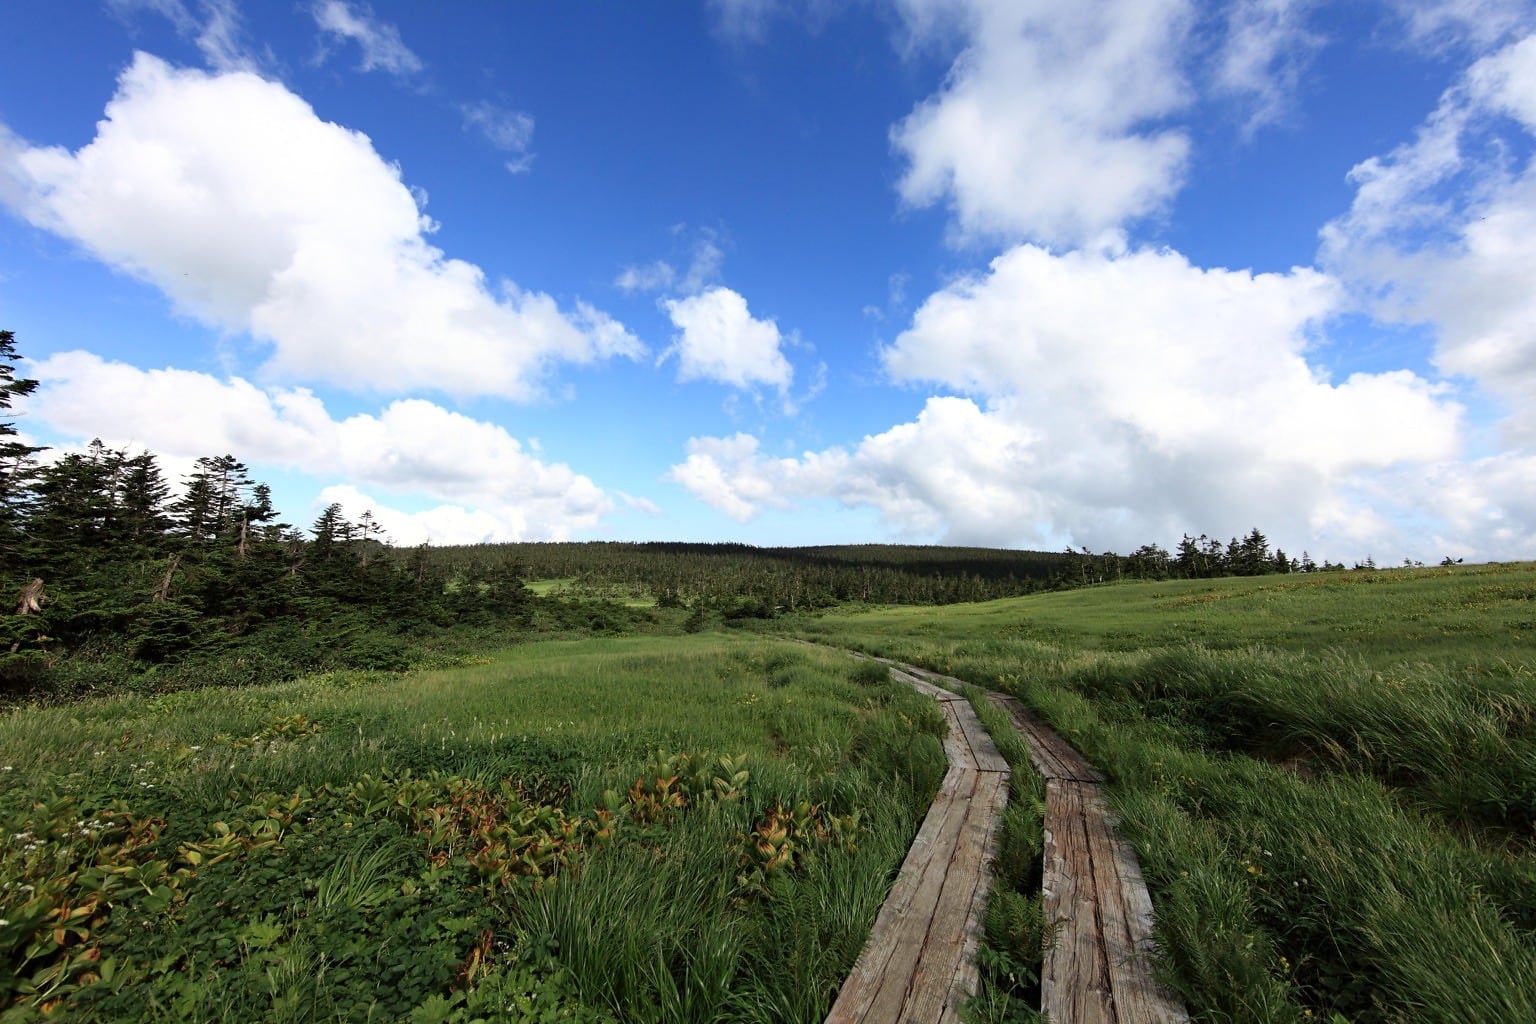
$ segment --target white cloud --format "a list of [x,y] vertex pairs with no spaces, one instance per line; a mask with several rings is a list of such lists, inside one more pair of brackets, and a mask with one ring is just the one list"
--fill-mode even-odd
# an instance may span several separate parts
[[338,39],[355,41],[361,49],[360,71],[383,70],[399,76],[420,71],[424,65],[419,57],[405,45],[396,27],[376,19],[370,7],[364,3],[353,4],[343,0],[318,0],[310,7],[310,13],[321,31]]
[[763,383],[786,391],[793,377],[793,369],[780,350],[783,339],[775,321],[752,318],[745,297],[726,287],[716,287],[705,292],[682,299],[667,299],[662,304],[672,322],[682,332],[667,353],[679,356],[679,380],[710,379],[741,388]]
[[[378,413],[333,419],[320,399],[306,389],[261,389],[238,377],[222,381],[206,374],[177,369],[143,370],[83,352],[64,352],[38,362],[28,370],[44,382],[29,402],[29,415],[58,431],[81,437],[98,436],[112,444],[136,444],[175,459],[230,452],[249,462],[344,479],[334,487],[375,487],[397,494],[422,494],[449,504],[412,518],[436,542],[565,538],[596,526],[613,508],[613,501],[588,478],[561,464],[544,462],[498,425],[472,419],[418,398],[394,401]],[[415,543],[416,533],[391,531],[399,543]]]
[[[625,292],[659,292],[675,288],[686,296],[696,295],[718,281],[724,256],[715,231],[706,229],[698,232],[689,250],[687,270],[680,274],[668,260],[658,260],[650,264],[626,266],[613,283]],[[682,235],[688,232],[686,225],[678,225],[673,228],[674,235]]]
[[426,543],[441,545],[475,544],[504,542],[510,539],[528,539],[526,520],[514,510],[511,515],[502,510],[492,511],[447,504],[415,512],[408,512],[393,507],[374,496],[349,485],[333,485],[322,490],[314,503],[315,514],[332,503],[340,505],[344,519],[356,523],[365,512],[370,513],[387,541],[399,547],[412,547]]
[[784,8],[780,0],[708,0],[708,6],[715,31],[724,38],[737,42],[760,42],[771,18]]
[[1476,62],[1460,82],[1448,90],[1411,143],[1354,167],[1350,175],[1358,190],[1349,213],[1329,224],[1322,233],[1325,263],[1348,280],[1374,314],[1382,319],[1430,324],[1436,333],[1435,364],[1444,373],[1466,376],[1503,402],[1510,415],[1503,425],[1510,439],[1529,446],[1536,440],[1536,326],[1536,162],[1511,156],[1529,149],[1536,132],[1536,36],[1528,37]]
[[1218,90],[1248,99],[1253,108],[1244,129],[1249,133],[1280,118],[1285,112],[1312,56],[1323,43],[1323,37],[1307,28],[1307,18],[1320,0],[1236,0],[1226,5],[1226,35],[1215,65],[1214,84]]
[[961,280],[930,297],[885,354],[886,371],[896,380],[935,382],[978,397],[930,397],[915,419],[866,438],[850,450],[835,448],[790,459],[765,459],[751,437],[695,438],[671,478],[738,520],[807,497],[875,507],[893,529],[908,535],[969,543],[1052,546],[1063,540],[1126,551],[1149,540],[1174,541],[1183,530],[1240,533],[1256,524],[1298,550],[1372,514],[1363,496],[1373,475],[1454,459],[1461,442],[1461,409],[1436,387],[1406,371],[1356,375],[1335,383],[1309,361],[1319,324],[1341,308],[1342,293],[1330,278],[1309,269],[1282,275],[1198,269],[1174,252],[1052,254],[1036,246],[1020,246],[997,258],[986,276]]
[[[1179,61],[1192,17],[1190,0],[1124,0],[1087,4],[1072,0],[1021,4],[1013,0],[967,0],[958,16],[968,45],[953,64],[942,90],[925,100],[891,131],[892,143],[909,164],[898,185],[903,201],[917,207],[948,200],[960,239],[1025,238],[1063,247],[1087,243],[1161,209],[1181,184],[1190,146],[1186,135],[1162,123],[1192,101]],[[925,0],[907,0],[901,14],[915,37],[954,30],[954,7]]]
[[504,108],[486,101],[462,107],[466,125],[477,130],[496,148],[508,154],[509,158],[505,165],[508,171],[515,174],[527,172],[532,167],[533,155],[530,151],[535,124],[533,117],[526,113]]
[[272,344],[269,373],[387,391],[430,388],[457,395],[535,396],[553,364],[643,354],[639,340],[609,316],[581,302],[566,312],[548,294],[523,291],[508,281],[492,287],[479,267],[447,256],[425,240],[432,226],[394,166],[381,159],[366,136],[320,119],[304,101],[277,84],[243,72],[216,75],[172,68],[155,57],[140,53],[123,76],[94,141],[77,152],[29,146],[0,132],[0,196],[34,224],[76,241],[96,257],[160,288],[182,312],[226,330],[247,331]]
[[256,63],[243,40],[243,28],[240,12],[234,0],[193,0],[192,4],[183,0],[108,0],[108,6],[124,17],[139,11],[148,11],[161,15],[171,22],[180,36],[193,41],[210,67],[223,71],[253,69]]
[[1536,27],[1536,11],[1527,0],[1390,0],[1390,5],[1405,24],[1410,42],[1433,51],[1467,47],[1482,50]]
[[670,287],[677,277],[676,270],[665,260],[659,260],[650,264],[639,266],[626,266],[615,280],[615,285],[627,293],[660,291]]

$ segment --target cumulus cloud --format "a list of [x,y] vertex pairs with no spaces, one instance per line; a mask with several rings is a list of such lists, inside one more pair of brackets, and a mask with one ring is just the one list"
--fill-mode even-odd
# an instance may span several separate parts
[[367,3],[352,4],[344,0],[318,0],[310,6],[310,12],[320,30],[328,36],[357,43],[361,52],[359,71],[383,70],[399,76],[419,72],[423,66],[421,59],[405,45],[397,28],[376,18]]
[[173,459],[232,452],[251,462],[343,479],[335,488],[377,488],[396,494],[424,495],[446,503],[432,512],[410,514],[413,530],[391,528],[391,536],[401,544],[427,538],[440,543],[564,538],[595,526],[614,508],[612,500],[588,478],[561,464],[543,462],[499,425],[476,420],[420,399],[395,400],[378,413],[335,419],[317,396],[305,389],[260,388],[240,378],[221,380],[203,373],[177,369],[145,370],[78,351],[55,354],[28,369],[44,382],[29,402],[29,415],[58,431],[82,437],[98,436],[113,444],[139,444]]
[[521,516],[504,517],[483,509],[474,509],[454,504],[444,504],[413,512],[396,508],[376,496],[349,485],[333,485],[322,490],[314,503],[315,512],[333,503],[341,506],[344,519],[355,522],[365,513],[370,514],[389,542],[398,546],[415,546],[425,543],[444,545],[493,543],[513,538],[526,539],[520,532]]
[[784,339],[774,321],[753,318],[744,297],[729,288],[717,287],[687,298],[666,300],[661,304],[680,333],[666,354],[679,357],[679,380],[709,379],[744,389],[761,383],[785,391],[792,381],[793,369],[780,350]]
[[1356,166],[1349,177],[1358,188],[1350,211],[1324,228],[1323,261],[1351,284],[1374,315],[1387,320],[1430,324],[1436,333],[1435,364],[1443,373],[1467,377],[1503,402],[1510,415],[1504,426],[1511,440],[1526,446],[1536,442],[1536,411],[1529,399],[1536,391],[1536,193],[1536,161],[1512,155],[1529,152],[1536,129],[1536,36],[1530,36],[1476,62],[1444,96],[1410,143]]
[[522,290],[511,282],[489,283],[481,267],[449,257],[426,240],[433,227],[400,177],[399,168],[381,159],[366,136],[320,119],[309,105],[280,85],[244,71],[218,74],[176,69],[142,52],[124,73],[94,140],[78,151],[28,145],[0,132],[0,197],[34,224],[77,242],[94,256],[159,288],[186,314],[221,329],[249,332],[272,346],[267,372],[291,379],[320,380],[390,392],[426,387],[457,395],[493,394],[522,400],[539,394],[541,381],[555,364],[643,354],[638,338],[606,314],[580,301],[566,311],[548,294]]
[[884,355],[885,369],[895,380],[936,383],[969,395],[931,397],[913,420],[864,438],[858,445],[777,459],[764,457],[752,437],[696,438],[670,478],[738,520],[795,500],[820,497],[877,508],[890,526],[904,534],[956,542],[1036,546],[1070,542],[1123,550],[1193,528],[1237,534],[1258,523],[1277,538],[1318,538],[1338,533],[1365,514],[1361,491],[1372,474],[1451,460],[1460,445],[1462,410],[1440,388],[1406,371],[1354,375],[1336,383],[1312,363],[1319,325],[1341,308],[1343,294],[1327,276],[1304,268],[1281,275],[1193,267],[1180,254],[1163,251],[1053,253],[1025,244],[1000,255],[985,275],[963,279],[930,297]]
[[[1160,210],[1181,184],[1190,148],[1187,136],[1163,122],[1192,101],[1179,61],[1193,15],[1190,0],[1118,0],[1089,4],[1068,0],[1023,4],[1010,0],[965,0],[958,17],[967,45],[952,66],[942,89],[921,103],[891,131],[892,143],[908,165],[897,186],[905,203],[920,207],[947,201],[960,239],[1030,239],[1058,246],[1080,245]],[[900,7],[909,30],[918,37],[955,31],[953,7],[930,0],[909,0]]]
[[533,117],[527,113],[508,109],[486,101],[462,107],[466,126],[475,129],[495,147],[509,156],[505,165],[508,171],[515,174],[527,172],[532,167],[533,155],[530,151],[535,124]]

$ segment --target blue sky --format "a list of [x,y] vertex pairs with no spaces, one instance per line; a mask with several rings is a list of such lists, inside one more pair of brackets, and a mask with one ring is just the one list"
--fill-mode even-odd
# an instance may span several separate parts
[[93,439],[157,451],[174,474],[202,455],[235,454],[272,485],[285,519],[304,526],[330,501],[375,513],[398,543],[533,539],[682,539],[794,544],[894,541],[1126,550],[1202,532],[1225,538],[1258,526],[1287,551],[1337,559],[1516,559],[1536,551],[1536,4],[1511,0],[1229,0],[744,0],[612,5],[198,0],[64,0],[0,8],[0,315],[43,387],[17,411],[24,434],[64,452]]

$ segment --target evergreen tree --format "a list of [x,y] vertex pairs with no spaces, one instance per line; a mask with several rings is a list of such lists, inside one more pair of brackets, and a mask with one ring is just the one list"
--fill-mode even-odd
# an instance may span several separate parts
[[[21,525],[30,497],[30,487],[35,469],[34,455],[43,448],[22,443],[13,421],[0,419],[0,565],[9,566],[15,565],[16,548],[20,539]],[[32,393],[40,383],[34,379],[16,377],[13,360],[19,358],[15,348],[13,332],[0,330],[0,413],[10,410],[15,400]]]
[[237,543],[248,512],[247,492],[253,485],[246,466],[231,455],[198,458],[193,472],[188,479],[183,497],[171,506],[178,532],[194,542],[207,542],[223,536],[234,537]]
[[1236,547],[1231,562],[1233,571],[1240,575],[1259,575],[1272,571],[1274,567],[1272,562],[1267,538],[1255,527]]
[[165,536],[171,527],[171,520],[165,511],[170,489],[153,455],[146,452],[126,460],[123,465],[119,503],[119,515],[125,540],[132,547],[158,549],[162,544]]

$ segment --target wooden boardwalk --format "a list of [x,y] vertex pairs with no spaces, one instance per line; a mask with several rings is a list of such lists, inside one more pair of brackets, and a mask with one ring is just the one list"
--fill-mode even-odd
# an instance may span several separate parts
[[[945,746],[950,768],[860,957],[829,1014],[826,1024],[959,1024],[959,1006],[977,990],[975,959],[981,935],[994,833],[1007,797],[1008,768],[966,700],[945,687],[960,681],[879,658],[897,678],[938,699],[950,726]],[[1031,750],[1032,761],[1047,781],[1043,889],[1044,917],[1054,934],[1042,971],[1042,1010],[1053,1024],[1181,1024],[1190,1020],[1182,1005],[1152,976],[1152,909],[1134,851],[1117,835],[1098,788],[1104,779],[1082,756],[1011,697],[992,693],[990,701],[1007,712]]]
[[866,945],[826,1019],[827,1024],[893,1024],[913,1022],[960,1024],[959,1006],[977,988],[976,957],[989,885],[993,836],[1007,800],[1008,767],[966,699],[893,666],[893,675],[938,699],[949,725],[945,748],[950,767],[873,928]]
[[1042,1010],[1054,1024],[1157,1024],[1190,1020],[1181,1002],[1155,979],[1152,969],[1155,952],[1152,905],[1133,849],[1117,833],[1100,791],[1103,776],[1013,697],[993,693],[990,702],[1007,711],[1028,744],[1034,764],[1046,780],[1043,888],[1043,912],[1047,926],[1056,929],[1042,968]]

